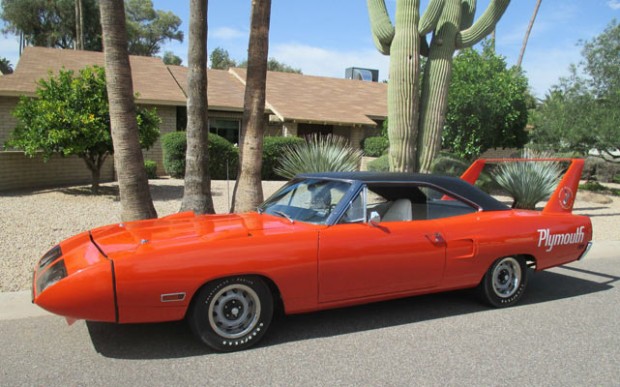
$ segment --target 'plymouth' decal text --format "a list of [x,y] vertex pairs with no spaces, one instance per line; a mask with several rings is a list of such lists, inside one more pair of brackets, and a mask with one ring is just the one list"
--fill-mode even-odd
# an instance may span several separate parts
[[544,246],[547,252],[550,252],[554,246],[560,245],[577,244],[583,242],[585,237],[583,230],[584,230],[584,226],[580,226],[582,227],[578,227],[574,233],[566,233],[562,234],[550,233],[550,229],[538,229],[539,236],[538,247]]

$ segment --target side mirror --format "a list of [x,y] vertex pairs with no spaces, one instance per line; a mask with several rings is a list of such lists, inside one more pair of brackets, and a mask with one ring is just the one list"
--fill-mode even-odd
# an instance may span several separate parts
[[369,218],[368,223],[373,226],[378,226],[381,221],[381,218],[378,212],[374,211],[373,210],[370,214]]

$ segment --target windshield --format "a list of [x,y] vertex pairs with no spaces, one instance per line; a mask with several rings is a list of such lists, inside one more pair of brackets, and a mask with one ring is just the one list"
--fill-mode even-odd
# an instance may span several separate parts
[[351,186],[351,184],[346,182],[315,179],[305,179],[303,180],[293,180],[282,188],[272,196],[259,207],[259,212],[269,214],[286,218],[292,221],[299,221],[317,224],[325,224],[329,216]]

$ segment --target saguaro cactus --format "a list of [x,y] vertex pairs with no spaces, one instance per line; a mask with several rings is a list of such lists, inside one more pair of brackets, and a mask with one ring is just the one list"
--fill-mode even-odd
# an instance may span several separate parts
[[[476,0],[431,0],[423,16],[419,16],[420,0],[397,0],[395,24],[391,23],[384,0],[367,0],[373,38],[379,51],[390,56],[390,80],[388,86],[388,136],[390,140],[389,158],[391,171],[412,172],[417,170],[418,163],[426,171],[441,144],[441,130],[444,123],[452,61],[455,50],[472,46],[486,36],[494,27],[511,0],[492,0],[487,10],[476,23],[472,26]],[[420,53],[429,56],[426,66],[424,78],[420,91]],[[425,35],[433,31],[430,48],[426,45]],[[420,94],[423,103],[420,107]]]
[[384,0],[367,0],[368,7],[374,41],[379,51],[386,55],[390,55],[390,80],[388,86],[388,136],[390,140],[389,161],[391,171],[408,172],[415,172],[417,127],[419,112],[419,85],[421,36],[433,30],[439,18],[444,0],[431,0],[427,10],[421,19],[419,12],[420,0],[398,0],[395,17],[395,26],[391,23]]
[[452,59],[456,50],[470,47],[476,44],[493,31],[497,22],[501,17],[509,4],[511,0],[492,0],[481,17],[472,25],[477,0],[445,0],[442,14],[434,30],[425,67],[422,89],[418,141],[418,166],[421,172],[429,172],[433,160],[441,148],[441,136],[447,108],[447,99],[452,67]]

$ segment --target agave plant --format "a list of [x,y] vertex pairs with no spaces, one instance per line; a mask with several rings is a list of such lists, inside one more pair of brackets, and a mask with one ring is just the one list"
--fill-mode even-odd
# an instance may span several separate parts
[[325,172],[339,172],[354,171],[358,170],[362,156],[362,152],[351,147],[345,138],[337,136],[315,134],[308,138],[307,142],[296,144],[290,147],[286,148],[279,160],[280,166],[275,168],[275,172],[282,177],[289,179],[300,173]]
[[[562,170],[560,163],[552,161],[520,161],[516,162],[509,162],[500,164],[498,168],[493,172],[493,176],[497,183],[511,195],[513,199],[513,208],[527,209],[534,210],[537,203],[548,198],[553,192],[559,181]],[[548,158],[550,154],[540,153],[536,153],[531,151],[525,150],[523,154],[523,159],[544,158]]]

